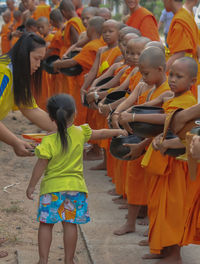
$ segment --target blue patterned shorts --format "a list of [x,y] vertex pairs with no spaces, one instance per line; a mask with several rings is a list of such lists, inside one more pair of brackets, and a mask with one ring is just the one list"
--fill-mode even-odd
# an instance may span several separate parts
[[38,221],[43,223],[54,224],[58,222],[68,222],[76,224],[83,224],[89,222],[90,220],[88,209],[88,203],[87,194],[82,192],[70,191],[63,192],[58,192],[41,195],[39,201],[39,205],[37,219]]

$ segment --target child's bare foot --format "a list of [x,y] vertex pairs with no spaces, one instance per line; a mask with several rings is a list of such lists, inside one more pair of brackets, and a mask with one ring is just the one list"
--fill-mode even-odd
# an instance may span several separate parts
[[125,204],[120,206],[119,205],[118,209],[128,209],[128,204]]
[[6,251],[0,251],[0,258],[4,258],[4,257],[8,256],[8,252]]
[[147,240],[141,240],[138,244],[138,245],[143,246],[149,246],[149,241]]
[[147,229],[143,234],[144,237],[148,237],[149,230]]
[[116,230],[112,233],[119,236],[124,235],[128,233],[132,233],[135,232],[135,227],[131,226],[130,225],[126,223],[126,224],[122,226],[122,227],[117,230]]
[[104,161],[103,162],[96,166],[90,168],[90,170],[106,170],[106,165]]
[[119,196],[116,192],[115,188],[108,190],[108,192],[107,193],[112,196]]
[[149,220],[146,216],[144,219],[140,219],[137,223],[139,225],[144,225],[142,226],[149,225]]
[[[160,259],[165,257],[161,254],[146,254],[141,258],[144,259]],[[171,264],[171,262],[169,263]]]

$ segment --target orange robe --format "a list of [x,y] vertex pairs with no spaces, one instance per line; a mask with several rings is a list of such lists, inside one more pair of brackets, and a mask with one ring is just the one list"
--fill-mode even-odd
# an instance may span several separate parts
[[[52,96],[53,95],[52,92],[53,88],[51,87],[52,85],[52,75],[47,73],[44,69],[42,72],[42,90],[40,95],[38,96],[34,95],[34,99],[35,98],[37,103],[41,109],[46,110],[46,105],[48,98]],[[47,42],[45,43],[50,43],[54,37],[54,35],[53,34],[49,34],[43,39]]]
[[[148,182],[148,214],[150,223],[149,224],[149,240],[151,253],[159,254],[164,247],[180,244],[183,233],[184,227],[185,202],[188,179],[188,172],[187,163],[182,161],[176,160],[176,158],[168,156],[162,156],[160,152],[152,150],[151,154],[148,153],[151,147],[151,144],[144,157],[149,156],[146,163],[142,162],[143,166],[145,166],[145,172]],[[186,109],[197,103],[190,90],[183,94],[167,101],[163,105],[165,112],[168,113],[178,108]]]
[[32,16],[35,20],[36,20],[41,17],[46,17],[49,21],[49,16],[51,11],[51,7],[48,5],[44,3],[42,3],[38,5],[35,10]]
[[[76,89],[73,90],[71,94],[75,99],[76,102],[77,112],[75,123],[77,125],[83,124],[86,120],[88,111],[88,108],[82,105],[81,101],[81,97],[80,90],[83,84],[84,80],[84,75],[88,73],[92,67],[94,63],[98,49],[104,46],[105,46],[105,42],[100,38],[101,39],[96,39],[91,41],[84,46],[79,54],[74,57],[73,59],[82,66],[83,70],[83,71],[80,75],[76,76],[77,84]],[[93,110],[89,111],[90,112]]]
[[189,181],[189,186],[186,197],[186,218],[183,237],[181,244],[183,246],[190,244],[200,244],[200,166],[198,166],[198,170],[197,174],[196,179],[195,181]]
[[[13,32],[17,30],[18,27],[22,24],[22,20],[18,21],[19,22],[16,21],[14,22],[12,32],[13,30]],[[17,41],[18,41],[19,37],[12,37],[11,42],[11,47],[13,47]]]
[[139,30],[140,31],[142,36],[147,37],[153,41],[160,41],[159,33],[158,32],[157,23],[156,19],[152,13],[145,8],[144,7],[140,7],[134,12],[133,12],[129,18],[126,23],[127,25],[135,28]]
[[11,26],[11,22],[7,23],[9,24],[4,24],[2,25],[1,34],[1,50],[2,54],[4,54],[8,52],[9,52],[9,51],[11,48],[11,44],[9,38],[10,29],[8,28]]
[[[170,55],[171,55],[178,52],[184,51],[186,52],[185,56],[190,56],[197,60],[197,46],[199,42],[199,31],[193,15],[191,15],[188,11],[183,8],[181,8],[174,16],[171,22],[168,34],[167,41],[169,47]],[[192,88],[192,92],[197,99],[197,88],[195,84]]]
[[[146,178],[144,176],[144,170],[141,166],[141,163],[143,156],[142,156],[137,159],[132,161],[128,161],[126,176],[125,191],[126,191],[127,199],[128,204],[139,205],[146,205],[147,203],[147,195],[148,191]],[[149,99],[149,101],[153,100],[163,93],[169,90],[170,90],[168,83],[168,81],[166,81],[152,93]],[[139,96],[137,104],[142,104],[146,102],[149,94],[150,93],[152,89],[146,91]]]

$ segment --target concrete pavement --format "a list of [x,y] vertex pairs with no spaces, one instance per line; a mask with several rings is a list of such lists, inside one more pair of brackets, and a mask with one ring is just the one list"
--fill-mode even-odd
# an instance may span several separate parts
[[[142,260],[142,256],[147,253],[149,253],[148,247],[142,247],[138,246],[138,242],[144,238],[142,234],[145,231],[146,227],[137,225],[135,233],[127,234],[123,236],[117,236],[113,235],[113,231],[121,226],[125,221],[124,217],[128,210],[119,210],[117,205],[112,202],[113,197],[107,194],[107,190],[113,188],[113,184],[109,181],[109,177],[105,176],[105,171],[92,171],[88,169],[92,166],[94,166],[94,162],[84,162],[85,172],[85,177],[89,191],[89,205],[91,220],[91,222],[85,225],[80,225],[81,231],[86,243],[91,260],[93,264],[153,264],[157,262],[154,260]],[[193,245],[182,248],[183,264],[200,264],[200,246]],[[97,161],[96,164],[100,161]]]

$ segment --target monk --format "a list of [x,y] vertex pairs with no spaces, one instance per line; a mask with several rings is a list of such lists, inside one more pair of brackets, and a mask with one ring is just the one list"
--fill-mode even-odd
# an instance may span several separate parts
[[11,16],[11,20],[13,23],[14,19],[14,11],[18,10],[17,9],[15,6],[15,4],[14,0],[6,0],[6,4],[8,8],[9,12],[10,10]]
[[[149,229],[149,239],[151,255],[144,256],[144,258],[151,258],[166,257],[157,263],[161,264],[169,263],[171,262],[177,264],[181,263],[180,250],[180,244],[184,228],[184,218],[185,202],[187,183],[187,164],[172,157],[167,156],[163,156],[154,150],[150,146],[147,151],[141,164],[145,167],[145,173],[148,180],[148,214],[150,222]],[[163,107],[166,113],[168,113],[178,108],[187,108],[195,104],[196,101],[190,90],[191,86],[195,83],[198,69],[197,64],[193,58],[185,57],[175,61],[171,67],[168,78],[169,86],[174,93],[174,97],[164,102]],[[154,148],[161,151],[162,154],[169,148],[179,148],[183,146],[179,139],[164,140],[162,144],[162,137],[158,136],[154,141]],[[143,122],[159,124],[163,124],[167,114],[154,114],[156,115],[137,115],[131,117],[134,122]],[[148,78],[151,80],[153,76],[150,72],[144,80]],[[156,163],[157,159],[160,163]]]
[[39,0],[39,3],[36,7],[33,13],[33,18],[36,20],[41,17],[47,17],[45,18],[49,19],[49,15],[51,10],[51,7],[45,3],[45,0]]
[[9,10],[8,10],[6,11],[2,14],[2,15],[4,22],[3,26],[2,24],[1,33],[1,50],[2,54],[6,53],[10,50],[11,46],[10,41],[10,33],[11,33],[9,28],[10,28],[12,22],[11,21],[11,14]]
[[129,26],[139,29],[142,35],[143,36],[147,37],[152,40],[158,41],[160,40],[157,26],[157,22],[156,19],[152,13],[145,8],[140,6],[139,1],[140,0],[136,1],[132,2],[132,1],[125,0],[125,2],[129,8],[130,10],[130,16],[126,23]]
[[[51,93],[52,89],[51,87],[52,83],[52,75],[43,70],[42,73],[42,90],[40,95],[35,97],[37,104],[44,110],[46,110],[46,107],[47,99],[53,94]],[[46,42],[47,49],[50,44],[54,36],[51,32],[50,34],[50,27],[49,20],[45,17],[40,17],[37,21],[37,29],[40,35],[43,37]]]
[[13,14],[14,20],[14,21],[12,25],[11,40],[11,47],[15,46],[14,45],[22,34],[23,33],[18,30],[19,25],[20,27],[22,23],[22,12],[18,10],[16,10],[16,12],[15,10]]
[[81,17],[82,13],[82,12],[84,8],[82,4],[82,0],[72,0],[72,2],[75,8],[76,12],[79,17]]
[[32,18],[28,18],[26,21],[25,26],[26,31],[29,32],[35,32],[36,34],[37,30],[37,21],[36,20]]

